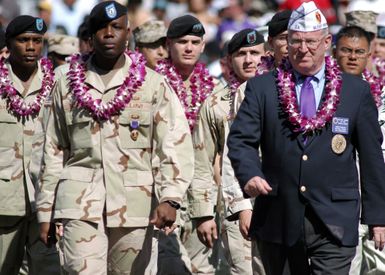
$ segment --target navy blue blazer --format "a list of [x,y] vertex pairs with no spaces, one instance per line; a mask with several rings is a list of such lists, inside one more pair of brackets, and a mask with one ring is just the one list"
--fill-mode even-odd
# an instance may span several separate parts
[[[369,86],[366,82],[355,76],[344,74],[338,107],[334,117],[349,118],[348,133],[344,135],[348,145],[342,154],[333,153],[331,142],[334,135],[331,123],[308,139],[304,146],[302,134],[294,133],[285,113],[281,110],[273,72],[256,77],[248,81],[243,102],[233,124],[228,138],[229,156],[237,178],[242,189],[250,179],[256,176],[264,178],[273,189],[269,195],[256,197],[250,231],[250,236],[278,244],[293,245],[298,239],[303,228],[304,215],[306,206],[311,206],[330,232],[343,246],[357,246],[360,205],[362,203],[361,215],[363,224],[385,225],[385,166],[381,150],[382,136],[377,118],[378,114]],[[359,190],[359,181],[355,157],[356,150],[359,154],[361,183],[361,201]],[[262,153],[262,158],[258,157],[260,148]]]

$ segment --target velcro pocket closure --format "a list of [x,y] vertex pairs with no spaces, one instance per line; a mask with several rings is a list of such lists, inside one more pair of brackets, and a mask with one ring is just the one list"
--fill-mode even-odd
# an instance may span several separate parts
[[121,146],[124,148],[132,149],[135,148],[151,148],[151,111],[133,110],[126,110],[120,115],[119,120],[119,135]]
[[17,118],[13,116],[13,115],[9,113],[5,110],[1,111],[0,112],[0,122],[5,123],[13,123],[13,124],[17,123]]
[[93,177],[95,169],[82,167],[72,166],[68,166],[64,168],[64,169],[60,177],[59,183],[56,195],[55,208],[59,211],[66,211],[64,210],[74,211],[81,216],[85,215],[90,211],[84,207],[85,203],[89,198],[88,190],[92,184]]
[[358,200],[360,197],[359,190],[356,188],[332,188],[332,200],[334,201],[353,200]]
[[154,181],[152,171],[140,171],[132,169],[128,169],[127,171],[123,173],[124,185],[125,186],[145,186],[152,185]]
[[12,166],[4,167],[6,166],[0,166],[0,179],[3,180],[10,181],[12,179],[12,175],[13,171],[12,170]]
[[94,169],[92,168],[80,167],[74,166],[65,167],[60,177],[61,180],[66,179],[77,181],[86,182],[91,182],[93,178],[94,173]]

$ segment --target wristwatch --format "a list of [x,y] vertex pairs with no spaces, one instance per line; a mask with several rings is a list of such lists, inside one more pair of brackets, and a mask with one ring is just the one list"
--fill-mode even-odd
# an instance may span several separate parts
[[172,207],[178,210],[179,208],[180,210],[180,204],[178,202],[170,200],[167,200],[163,202],[167,203]]

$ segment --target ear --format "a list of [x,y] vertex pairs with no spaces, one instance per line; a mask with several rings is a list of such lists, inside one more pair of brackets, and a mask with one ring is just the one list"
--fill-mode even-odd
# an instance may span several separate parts
[[325,41],[324,46],[325,44],[325,50],[328,50],[331,46],[332,36],[333,35],[329,34],[325,37]]
[[129,26],[128,25],[127,30],[126,40],[129,41],[131,35],[131,31],[129,30],[131,30]]
[[202,47],[200,53],[202,54],[204,52],[205,46],[205,41],[202,37]]
[[227,62],[228,66],[232,71],[233,69],[232,58],[230,54],[228,54],[227,57]]

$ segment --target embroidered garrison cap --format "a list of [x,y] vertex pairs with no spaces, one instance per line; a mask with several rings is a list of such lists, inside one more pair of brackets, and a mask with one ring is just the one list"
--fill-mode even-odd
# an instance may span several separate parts
[[235,52],[239,49],[243,47],[249,47],[253,46],[258,45],[265,42],[263,36],[257,31],[253,29],[248,28],[240,31],[233,36],[228,45],[228,53],[231,54]]
[[100,29],[106,26],[110,22],[123,16],[127,14],[127,8],[115,1],[106,1],[98,4],[93,8],[90,14],[89,21],[89,29],[91,34],[96,33]]
[[277,12],[268,23],[268,33],[270,37],[274,37],[287,30],[290,17],[293,11],[289,10],[282,10],[284,11]]
[[289,30],[303,32],[310,32],[328,28],[327,22],[324,16],[314,3],[315,2],[311,1],[302,3],[302,5],[292,12],[289,22],[288,27]]
[[205,30],[203,26],[199,20],[193,16],[191,15],[186,15],[179,17],[172,20],[169,26],[167,33],[167,37],[170,38],[178,38],[187,35],[192,35],[196,36],[201,37],[205,34]]
[[140,44],[144,44],[153,43],[157,41],[162,38],[166,38],[166,34],[167,30],[163,21],[157,20],[150,20],[134,29],[133,33],[135,42],[137,45]]
[[372,11],[356,10],[349,12],[345,13],[346,19],[346,26],[355,26],[359,27],[368,32],[373,34],[377,34],[377,30],[376,19],[378,15],[379,14]]
[[18,16],[11,21],[7,26],[5,35],[6,39],[7,40],[20,34],[28,32],[30,33],[34,33],[43,34],[47,31],[47,27],[43,19],[37,17],[33,17],[28,15],[20,15],[22,16]]

